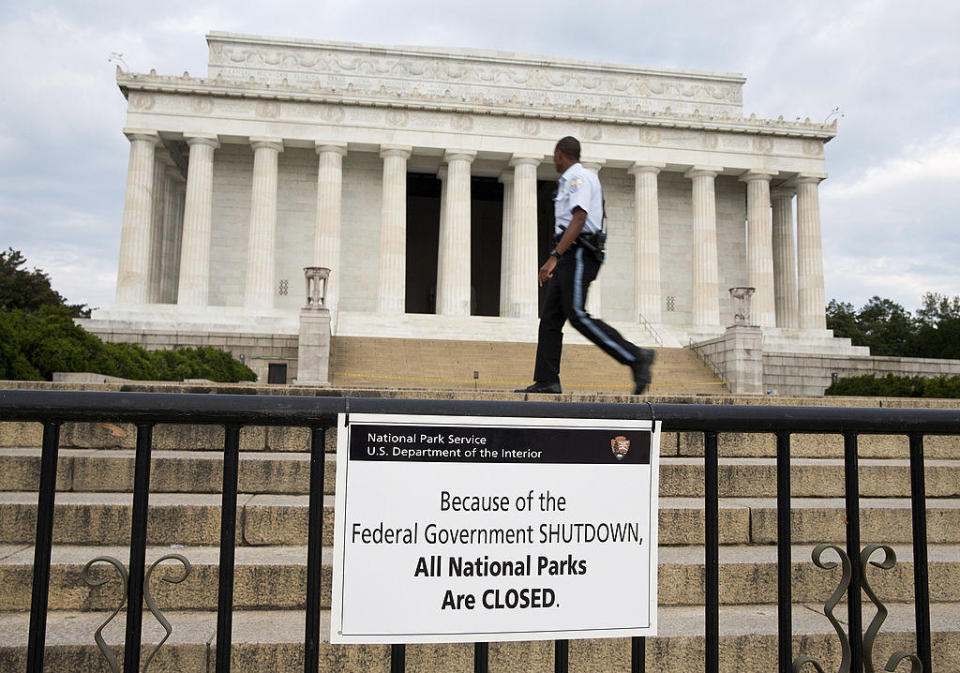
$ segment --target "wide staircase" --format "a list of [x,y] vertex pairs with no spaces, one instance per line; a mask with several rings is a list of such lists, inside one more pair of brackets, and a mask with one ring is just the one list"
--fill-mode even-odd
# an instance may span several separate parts
[[[437,390],[509,391],[532,384],[536,343],[354,337],[333,337],[330,369],[332,385],[339,388],[381,388]],[[593,345],[564,344],[560,381],[565,392],[578,394],[631,394],[634,387],[630,371]],[[726,387],[692,350],[683,348],[657,348],[649,392],[658,395],[712,395],[727,391]]]
[[[241,435],[232,670],[241,673],[302,671],[307,528],[308,434],[302,429],[249,427]],[[106,564],[96,564],[85,579],[83,567],[95,557],[110,556],[127,563],[136,432],[129,425],[68,423],[62,428],[46,644],[46,670],[80,672],[108,671],[94,643],[94,632],[122,600],[117,573]],[[152,595],[175,631],[150,664],[150,671],[214,671],[223,430],[219,428],[160,425],[155,429],[149,518],[147,564],[169,553],[183,554],[192,563],[192,573],[180,584],[164,582],[162,576],[180,574],[178,563],[163,564],[152,576]],[[720,670],[741,673],[776,671],[776,532],[774,436],[720,434]],[[659,637],[647,640],[647,671],[693,673],[703,668],[704,539],[702,434],[666,433],[662,437],[660,497]],[[843,442],[840,436],[794,435],[792,445],[794,650],[821,660],[825,670],[837,670],[840,654],[838,639],[821,608],[839,580],[839,571],[818,570],[809,559],[815,543],[845,541],[843,494]],[[861,437],[862,541],[891,543],[898,556],[894,569],[868,568],[868,577],[891,612],[874,649],[879,669],[893,650],[914,648],[910,489],[907,441],[903,437]],[[0,671],[25,671],[41,436],[40,424],[0,422]],[[926,439],[930,587],[935,671],[942,673],[960,672],[960,437],[930,437]],[[629,671],[629,640],[570,641],[570,671]],[[552,672],[553,643],[491,643],[490,671]],[[472,671],[472,646],[462,645],[408,645],[407,670],[428,673]],[[322,645],[320,671],[389,671],[389,647]],[[336,433],[329,432],[325,490],[323,606],[329,608]],[[164,633],[149,612],[144,617],[144,659]],[[104,640],[119,648],[124,634],[122,613],[103,632]],[[717,397],[705,402],[748,403],[748,398]],[[523,399],[516,395],[479,394],[480,399]],[[876,401],[856,400],[857,406],[876,405]],[[781,405],[805,402],[780,398]],[[864,626],[873,613],[865,606]],[[631,582],[629,568],[619,580]],[[836,614],[845,622],[844,606]]]

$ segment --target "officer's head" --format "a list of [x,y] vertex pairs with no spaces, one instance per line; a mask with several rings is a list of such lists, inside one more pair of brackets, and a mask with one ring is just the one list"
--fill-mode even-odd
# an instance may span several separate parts
[[581,149],[579,141],[575,137],[567,136],[558,141],[554,153],[554,162],[556,170],[560,173],[562,173],[573,164],[579,162]]

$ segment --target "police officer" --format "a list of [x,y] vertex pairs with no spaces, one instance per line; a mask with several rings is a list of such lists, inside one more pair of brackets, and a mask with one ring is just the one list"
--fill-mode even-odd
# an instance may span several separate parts
[[580,164],[580,143],[575,137],[566,136],[557,143],[554,153],[554,164],[560,175],[555,203],[555,248],[538,272],[539,285],[548,287],[540,322],[533,385],[514,392],[545,393],[561,393],[559,374],[562,345],[562,327],[567,320],[582,334],[619,362],[631,368],[635,383],[634,394],[641,394],[651,382],[650,367],[654,359],[654,351],[640,348],[625,340],[619,332],[602,321],[592,317],[585,310],[586,295],[590,284],[596,277],[603,259],[603,198],[599,178]]

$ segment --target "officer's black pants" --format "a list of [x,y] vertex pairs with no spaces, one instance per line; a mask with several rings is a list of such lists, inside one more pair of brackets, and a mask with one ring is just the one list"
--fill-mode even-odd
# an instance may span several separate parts
[[562,347],[562,328],[567,320],[582,334],[621,364],[632,365],[638,351],[637,347],[624,339],[618,331],[601,321],[590,316],[585,309],[586,294],[590,284],[596,277],[601,265],[590,252],[578,245],[561,256],[547,285],[547,293],[540,321],[534,380],[543,383],[558,382]]

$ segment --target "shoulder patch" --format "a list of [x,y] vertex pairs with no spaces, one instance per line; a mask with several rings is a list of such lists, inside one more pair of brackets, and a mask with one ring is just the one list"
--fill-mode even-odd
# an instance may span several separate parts
[[577,191],[582,186],[583,182],[582,178],[577,177],[573,179],[570,183],[569,187],[569,191],[572,193]]

